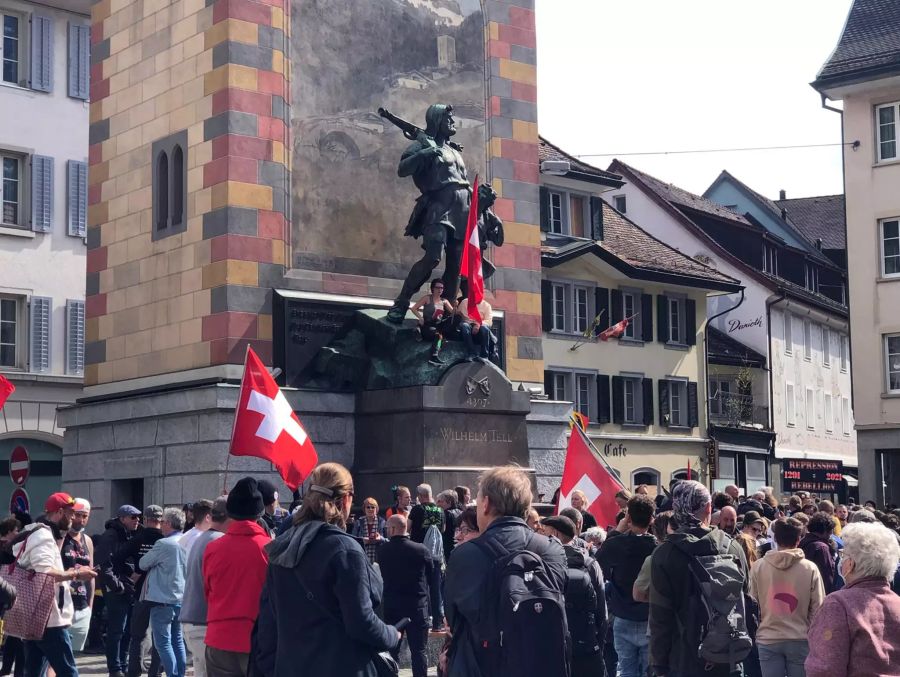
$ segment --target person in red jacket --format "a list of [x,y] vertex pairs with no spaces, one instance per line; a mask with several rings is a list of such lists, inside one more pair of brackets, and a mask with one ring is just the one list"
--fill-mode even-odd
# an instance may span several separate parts
[[204,587],[207,603],[206,660],[208,677],[243,677],[247,674],[251,647],[251,633],[258,614],[260,596],[266,576],[268,559],[265,547],[271,540],[266,530],[256,522],[264,512],[263,498],[256,479],[247,477],[238,481],[228,496],[226,504],[227,514],[232,520],[225,535],[207,545],[202,564]]

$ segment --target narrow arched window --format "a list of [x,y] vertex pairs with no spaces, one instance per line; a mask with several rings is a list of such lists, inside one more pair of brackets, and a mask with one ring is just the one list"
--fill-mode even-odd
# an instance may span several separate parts
[[184,179],[185,175],[184,160],[184,155],[180,145],[176,145],[173,152],[172,159],[172,215],[171,222],[173,227],[182,224],[184,217]]
[[169,224],[169,163],[167,154],[163,152],[159,154],[157,162],[157,193],[156,197],[157,219],[157,230],[163,230],[167,228]]

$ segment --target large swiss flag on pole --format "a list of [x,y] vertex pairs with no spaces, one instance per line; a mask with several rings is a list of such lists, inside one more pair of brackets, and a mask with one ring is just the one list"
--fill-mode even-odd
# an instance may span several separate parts
[[460,265],[460,271],[467,279],[467,316],[481,325],[482,321],[477,305],[484,299],[484,284],[479,230],[477,226],[478,216],[478,196],[479,180],[476,174],[467,225],[466,238]]
[[571,506],[571,493],[578,488],[587,496],[587,505],[584,509],[595,517],[599,525],[605,528],[610,525],[614,525],[616,515],[619,511],[614,495],[625,488],[578,425],[572,428],[567,450],[560,492],[558,511]]
[[236,456],[252,456],[265,459],[274,464],[288,487],[296,491],[318,462],[318,457],[313,444],[292,408],[276,383],[254,351],[248,346],[240,393],[236,412],[229,454]]

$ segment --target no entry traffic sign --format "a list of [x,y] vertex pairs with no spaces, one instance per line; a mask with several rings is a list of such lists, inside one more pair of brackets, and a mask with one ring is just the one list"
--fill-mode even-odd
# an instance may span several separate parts
[[10,456],[9,469],[10,476],[13,482],[20,487],[24,485],[28,477],[30,469],[30,458],[27,450],[24,446],[20,445],[13,449]]
[[24,488],[18,487],[12,493],[10,501],[10,512],[30,512],[30,504],[28,495]]

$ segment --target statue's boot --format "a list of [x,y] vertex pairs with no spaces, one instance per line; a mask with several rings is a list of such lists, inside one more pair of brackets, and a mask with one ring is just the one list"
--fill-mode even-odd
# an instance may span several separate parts
[[409,307],[409,299],[400,299],[398,298],[387,314],[386,320],[395,324],[402,324],[404,320]]

